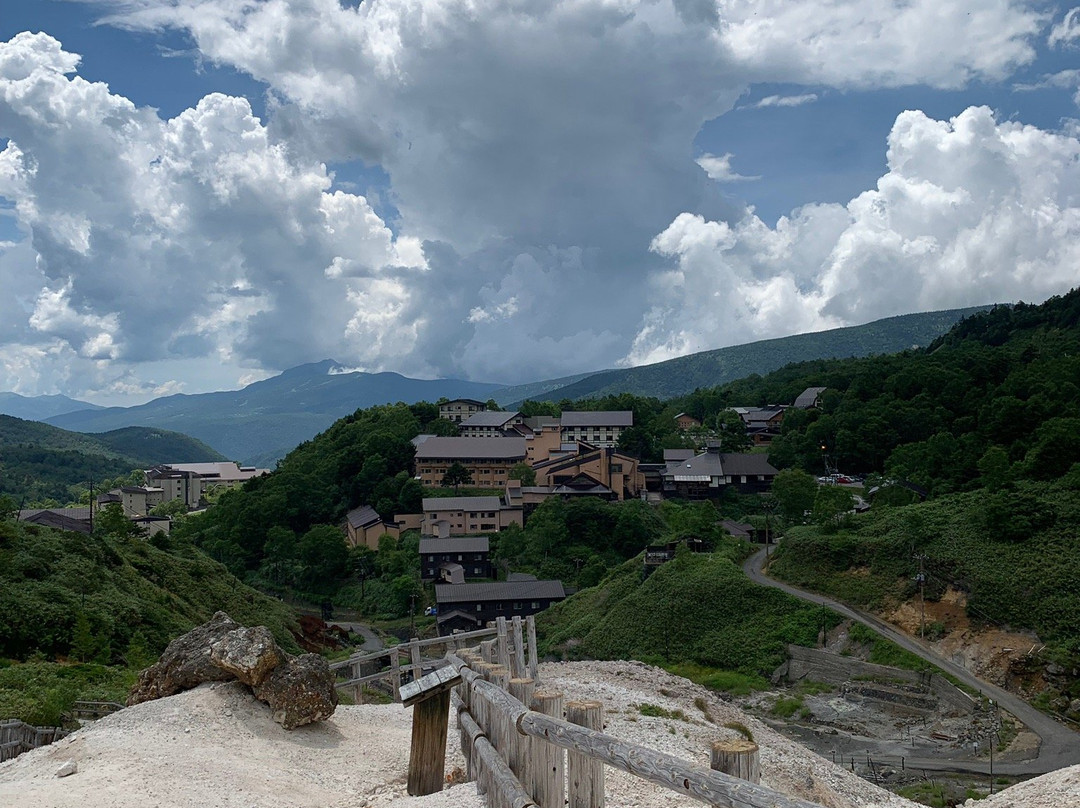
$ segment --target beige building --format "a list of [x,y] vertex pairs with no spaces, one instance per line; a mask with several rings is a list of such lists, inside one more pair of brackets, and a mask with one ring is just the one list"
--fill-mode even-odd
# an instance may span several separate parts
[[166,465],[162,465],[144,471],[147,485],[159,488],[163,491],[163,501],[182,500],[189,509],[198,508],[203,491],[202,478],[197,472],[177,469]]
[[487,411],[488,410],[474,414],[458,424],[461,437],[482,437],[486,438],[505,437],[508,430],[524,423],[524,418],[519,412]]
[[389,534],[396,539],[400,537],[400,530],[397,524],[384,522],[377,512],[370,506],[365,505],[349,511],[346,517],[346,532],[348,544],[353,547],[364,545],[373,550],[377,550],[379,541],[382,535]]
[[199,476],[203,491],[211,487],[220,486],[232,488],[238,486],[252,478],[271,473],[270,469],[251,466],[240,466],[233,462],[210,462],[206,463],[170,463],[159,468],[183,472],[192,472]]
[[460,423],[475,414],[486,410],[486,403],[470,399],[454,399],[456,400],[446,402],[439,404],[439,417],[456,423]]
[[142,486],[125,486],[119,489],[120,501],[125,515],[129,518],[142,517],[148,514],[150,509],[163,502],[178,497],[167,497],[164,489],[160,487]]
[[588,444],[579,444],[577,453],[562,457],[554,457],[535,465],[536,485],[552,487],[571,482],[583,475],[611,490],[619,500],[639,497],[645,486],[644,475],[640,470],[638,459],[618,452],[610,447],[599,447]]
[[563,442],[584,441],[596,446],[605,447],[615,447],[623,431],[633,425],[633,413],[629,411],[571,411],[562,413],[560,420]]
[[454,463],[459,463],[470,471],[473,486],[502,489],[509,478],[509,472],[516,464],[526,461],[526,438],[519,437],[515,438],[499,437],[492,438],[430,437],[418,445],[415,457],[416,476],[425,487],[441,487],[443,476]]
[[523,512],[520,504],[511,505],[509,497],[503,498],[496,496],[423,498],[423,517],[421,525],[421,535],[425,537],[446,537],[496,533],[512,524],[523,526]]

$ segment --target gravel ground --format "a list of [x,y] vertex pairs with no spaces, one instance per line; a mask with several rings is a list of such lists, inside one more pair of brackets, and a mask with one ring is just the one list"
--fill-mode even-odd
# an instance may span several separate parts
[[[259,808],[271,804],[284,808],[478,808],[481,803],[469,782],[420,799],[405,795],[412,712],[397,705],[340,706],[330,720],[288,732],[272,721],[268,710],[238,684],[212,684],[172,697],[125,709],[58,742],[0,765],[0,806],[15,808]],[[784,737],[704,689],[658,669],[634,662],[549,663],[540,667],[544,688],[561,690],[568,700],[590,698],[604,702],[607,733],[707,766],[711,741],[737,735],[723,724],[741,721],[761,745],[762,784],[831,808],[911,808],[915,805],[850,774]],[[1080,803],[1080,770],[1068,770],[1013,787],[981,805],[987,808],[1076,808]],[[609,768],[607,778],[608,805],[630,808],[673,808],[701,804]],[[453,726],[448,737],[447,773],[464,765]],[[640,704],[651,704],[685,717],[659,718],[641,715]],[[78,773],[58,779],[55,772],[69,759],[77,762]]]

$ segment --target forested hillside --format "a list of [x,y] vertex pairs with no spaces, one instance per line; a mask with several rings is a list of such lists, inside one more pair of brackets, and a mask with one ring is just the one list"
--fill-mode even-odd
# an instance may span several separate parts
[[198,440],[176,432],[140,427],[133,427],[100,434],[84,434],[65,430],[47,424],[0,415],[0,495],[10,496],[18,503],[36,503],[61,505],[85,495],[88,482],[94,479],[99,486],[102,480],[126,475],[133,470],[168,462],[206,462],[226,459],[221,455]]
[[685,395],[697,389],[714,387],[755,374],[767,373],[795,362],[814,360],[887,354],[927,345],[961,319],[987,307],[970,308],[896,316],[860,325],[755,342],[702,352],[643,366],[603,371],[545,390],[537,385],[509,389],[494,394],[497,400],[507,405],[529,398],[548,401],[572,400],[627,394],[665,399]]

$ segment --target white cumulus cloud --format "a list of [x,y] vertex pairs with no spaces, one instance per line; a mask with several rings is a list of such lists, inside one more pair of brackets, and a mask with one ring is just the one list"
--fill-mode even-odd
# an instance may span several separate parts
[[771,228],[751,212],[732,225],[683,212],[653,241],[652,249],[672,261],[672,266],[652,279],[654,303],[625,362],[635,364],[726,344],[863,322],[899,313],[1024,299],[1036,301],[1076,286],[1080,261],[1080,140],[1012,122],[998,122],[986,107],[972,107],[946,122],[913,110],[897,117],[888,139],[887,170],[875,187],[844,204],[812,204],[800,208]]

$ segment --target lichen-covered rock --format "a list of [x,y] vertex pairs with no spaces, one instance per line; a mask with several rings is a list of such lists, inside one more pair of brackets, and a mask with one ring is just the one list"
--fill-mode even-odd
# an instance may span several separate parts
[[127,699],[128,706],[172,695],[195,687],[205,682],[234,680],[234,674],[215,665],[211,658],[211,647],[229,633],[242,627],[220,610],[206,623],[172,641],[155,664],[141,672]]
[[255,697],[268,704],[272,711],[272,718],[287,730],[331,717],[337,704],[337,696],[334,684],[334,676],[326,660],[317,654],[304,654],[298,657],[291,657],[283,664],[273,669],[260,685],[253,688]]
[[222,639],[214,643],[211,648],[211,660],[215,666],[232,674],[240,681],[252,687],[259,685],[273,669],[286,661],[287,655],[277,644],[269,630],[264,626],[241,628],[228,632]]

